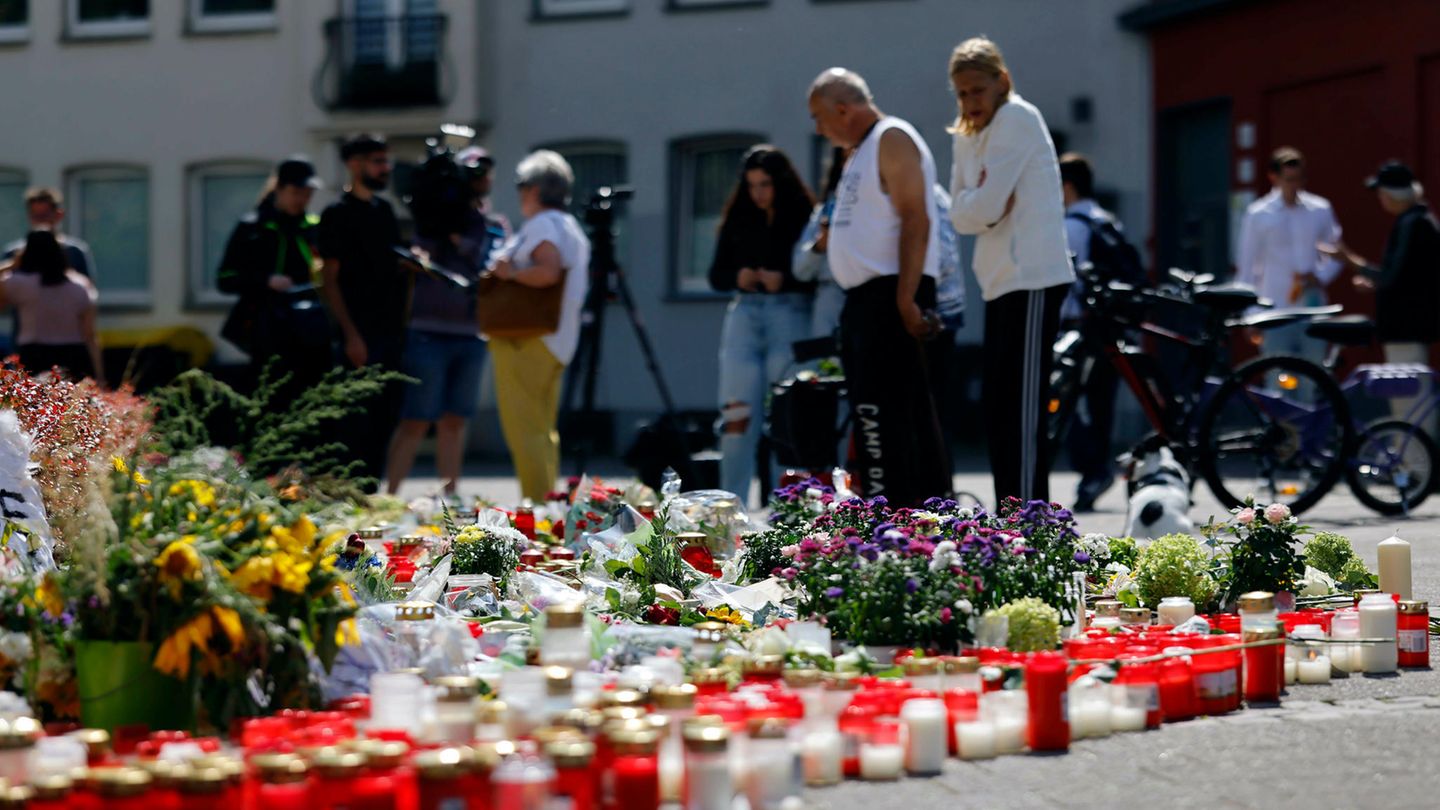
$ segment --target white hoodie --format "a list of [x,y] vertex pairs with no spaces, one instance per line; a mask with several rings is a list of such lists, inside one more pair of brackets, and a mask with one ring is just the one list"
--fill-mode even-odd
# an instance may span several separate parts
[[[1066,243],[1063,199],[1057,157],[1043,117],[1035,107],[1013,92],[985,129],[975,135],[955,133],[950,218],[958,233],[978,235],[972,266],[986,302],[1016,291],[1040,290],[1073,282],[1074,275]],[[1013,192],[1015,204],[1008,216],[1004,209]]]

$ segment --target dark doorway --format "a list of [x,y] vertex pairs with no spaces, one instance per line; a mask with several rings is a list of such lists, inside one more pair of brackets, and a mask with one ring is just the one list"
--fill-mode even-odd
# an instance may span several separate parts
[[1158,118],[1157,214],[1157,267],[1160,271],[1173,266],[1196,272],[1208,272],[1227,279],[1230,273],[1229,225],[1230,215],[1231,120],[1230,100],[1223,99],[1163,110]]

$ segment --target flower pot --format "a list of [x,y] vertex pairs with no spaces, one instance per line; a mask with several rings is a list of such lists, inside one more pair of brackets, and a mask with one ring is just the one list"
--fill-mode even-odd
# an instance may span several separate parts
[[114,731],[117,727],[144,725],[151,729],[175,729],[194,730],[196,709],[196,683],[194,677],[184,682],[162,674],[152,666],[154,649],[152,644],[135,642],[78,641],[75,646],[77,678],[81,707],[81,719],[84,726]]

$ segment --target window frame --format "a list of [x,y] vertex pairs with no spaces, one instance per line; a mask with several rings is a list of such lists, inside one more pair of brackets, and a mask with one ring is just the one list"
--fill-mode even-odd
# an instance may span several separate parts
[[31,36],[30,24],[31,20],[31,10],[27,2],[25,20],[19,23],[6,23],[0,22],[0,45],[15,44],[20,44],[28,42]]
[[256,190],[258,200],[259,189],[274,167],[262,159],[233,159],[192,164],[186,167],[185,178],[186,241],[185,245],[186,267],[186,308],[205,310],[221,310],[229,308],[236,301],[235,296],[219,292],[214,279],[206,279],[214,269],[205,266],[205,245],[203,229],[205,217],[203,183],[208,177],[221,176],[239,177],[257,175],[262,179]]
[[665,11],[678,13],[691,12],[761,7],[770,5],[770,0],[665,0]]
[[632,0],[532,0],[531,20],[541,21],[562,20],[578,18],[624,16],[630,14],[632,7]]
[[144,19],[134,20],[113,20],[85,22],[81,20],[80,11],[81,0],[65,0],[65,34],[68,39],[108,39],[141,38],[151,36],[153,9],[147,6],[147,13]]
[[236,14],[207,14],[204,9],[205,0],[188,0],[187,16],[188,30],[194,33],[246,33],[278,30],[279,24],[276,0],[271,0],[271,8],[269,12],[252,12]]
[[669,148],[670,167],[669,188],[669,219],[667,231],[668,255],[668,299],[674,301],[712,301],[729,299],[729,294],[712,291],[706,283],[703,289],[687,289],[682,282],[682,257],[690,250],[692,235],[689,229],[694,226],[688,221],[694,181],[692,160],[699,152],[729,149],[747,149],[757,144],[769,142],[764,132],[720,132],[688,136],[670,140]]
[[144,290],[120,290],[106,289],[103,285],[104,265],[97,260],[96,266],[91,268],[92,277],[100,291],[99,306],[101,310],[150,310],[154,304],[153,249],[152,229],[154,218],[151,173],[149,167],[142,164],[96,164],[68,167],[64,175],[64,185],[69,231],[89,244],[92,237],[82,230],[86,203],[81,187],[86,179],[142,179],[146,187],[145,237],[146,249],[145,284]]
[[0,164],[0,186],[7,185],[18,185],[20,193],[14,198],[21,200],[20,207],[22,219],[21,228],[12,235],[8,234],[0,235],[0,255],[3,255],[3,248],[16,239],[24,239],[29,224],[24,219],[26,212],[23,197],[26,190],[33,187],[30,172],[22,167]]

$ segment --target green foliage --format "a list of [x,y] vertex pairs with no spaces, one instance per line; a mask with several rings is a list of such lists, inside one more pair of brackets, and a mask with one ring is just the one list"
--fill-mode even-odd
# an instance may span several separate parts
[[782,551],[786,546],[797,544],[800,540],[799,536],[791,531],[783,529],[773,529],[745,536],[741,556],[739,582],[762,580],[772,575],[775,570],[788,564],[787,558],[783,556]]
[[1337,584],[1352,589],[1372,589],[1378,587],[1378,577],[1370,571],[1359,556],[1353,556],[1343,564],[1339,573],[1335,577]]
[[1134,573],[1140,598],[1147,606],[1156,607],[1162,598],[1172,596],[1188,596],[1199,609],[1210,604],[1216,592],[1216,584],[1210,573],[1211,559],[1198,540],[1188,535],[1172,534],[1157,539],[1139,552]]
[[1304,557],[1306,563],[1338,580],[1342,578],[1342,571],[1349,562],[1357,556],[1349,539],[1337,533],[1323,532],[1314,536],[1305,546]]
[[1028,597],[1001,606],[993,611],[994,615],[1005,616],[1008,620],[1008,646],[1010,650],[1020,652],[1056,649],[1060,642],[1060,615],[1058,611],[1038,598]]
[[519,561],[519,547],[516,538],[525,539],[517,532],[475,525],[471,525],[463,528],[455,538],[452,547],[452,574],[471,575],[487,574],[493,578],[502,592]]
[[649,524],[644,525],[627,537],[637,550],[636,555],[628,561],[615,559],[605,562],[605,569],[612,577],[629,581],[639,589],[641,607],[655,603],[655,585],[667,585],[687,596],[700,581],[693,570],[683,560],[675,532],[667,528],[669,521],[669,509],[665,507],[658,511]]
[[324,440],[331,427],[346,418],[363,412],[389,385],[414,381],[407,376],[372,365],[357,369],[336,368],[291,400],[282,399],[282,388],[290,379],[288,374],[274,375],[274,361],[265,370],[254,394],[246,396],[201,370],[187,371],[149,396],[155,410],[153,434],[158,452],[173,456],[207,446],[225,446],[237,451],[255,476],[271,475],[296,466],[312,477],[346,479],[353,474],[359,462],[343,463],[345,445]]
[[1299,550],[1298,538],[1309,530],[1295,521],[1288,508],[1280,504],[1272,504],[1260,510],[1251,499],[1225,524],[1208,526],[1204,530],[1211,544],[1220,549],[1220,572],[1217,578],[1221,586],[1221,604],[1230,604],[1242,594],[1255,591],[1278,592],[1293,592],[1304,575],[1305,563]]
[[1129,537],[1121,538],[1108,538],[1109,562],[1122,564],[1127,568],[1133,569],[1136,564],[1139,554],[1139,549],[1134,539]]

